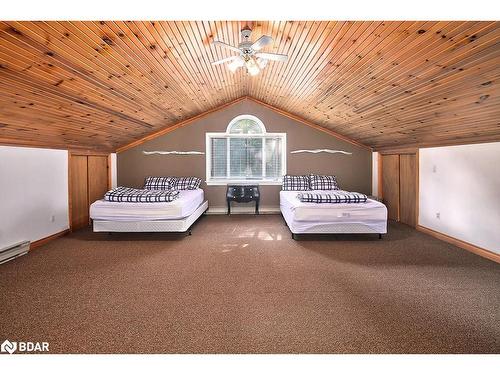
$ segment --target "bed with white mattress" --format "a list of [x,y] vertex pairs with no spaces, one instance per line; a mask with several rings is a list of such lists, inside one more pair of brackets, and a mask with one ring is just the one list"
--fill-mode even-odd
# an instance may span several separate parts
[[137,202],[115,202],[104,200],[100,200],[93,203],[90,207],[90,216],[93,221],[93,228],[94,232],[183,232],[190,231],[191,226],[208,208],[208,201],[204,200],[204,194],[203,190],[198,188],[193,190],[180,190],[178,198],[170,202],[139,203]]
[[[364,203],[311,203],[301,202],[296,196],[302,191],[280,191],[280,208],[283,216],[292,234],[292,239],[297,234],[307,234],[368,233],[372,233],[381,235],[387,233],[387,209],[384,204],[375,200],[369,199]],[[307,193],[328,193],[328,191],[307,191]]]

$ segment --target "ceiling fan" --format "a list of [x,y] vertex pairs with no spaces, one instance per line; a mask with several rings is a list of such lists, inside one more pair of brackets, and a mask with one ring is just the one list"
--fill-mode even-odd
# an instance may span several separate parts
[[273,41],[272,37],[265,35],[262,36],[253,43],[250,39],[252,31],[249,27],[246,27],[241,30],[241,43],[236,47],[232,46],[221,41],[213,41],[213,44],[226,48],[239,54],[213,62],[212,65],[218,65],[228,62],[228,67],[231,72],[235,72],[240,67],[246,66],[248,73],[253,76],[257,75],[267,64],[269,60],[284,62],[288,59],[287,55],[271,53],[258,52]]

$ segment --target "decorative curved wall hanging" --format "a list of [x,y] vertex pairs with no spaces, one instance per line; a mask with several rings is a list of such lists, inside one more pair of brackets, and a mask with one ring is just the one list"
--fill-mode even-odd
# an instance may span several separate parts
[[143,151],[143,154],[148,155],[152,155],[156,154],[163,155],[204,155],[204,152],[192,151]]
[[320,153],[328,153],[332,154],[339,153],[347,155],[353,155],[351,154],[353,153],[340,150],[322,149],[314,149],[310,150],[306,149],[301,149],[303,150],[299,150],[291,151],[291,154],[304,153],[311,153],[315,154]]

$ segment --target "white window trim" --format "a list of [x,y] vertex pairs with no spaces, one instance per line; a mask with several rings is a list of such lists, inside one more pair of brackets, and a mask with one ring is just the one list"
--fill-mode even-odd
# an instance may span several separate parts
[[[282,138],[281,162],[283,174],[286,174],[287,168],[286,159],[286,133],[266,133],[264,127],[264,132],[256,134],[235,134],[216,132],[210,132],[206,133],[206,181],[207,185],[249,184],[270,185],[282,185],[282,176],[275,179],[266,179],[244,180],[233,179],[227,178],[223,179],[211,178],[211,163],[212,159],[211,148],[211,138],[224,138],[228,139],[227,150],[228,154],[227,161],[227,170],[229,174],[229,152],[230,148],[229,146],[230,138],[263,138],[263,163],[265,163],[265,147],[264,140],[267,138]],[[249,115],[243,115],[246,119]],[[265,173],[265,168],[263,168],[263,172]],[[237,116],[241,118],[244,118],[241,116]],[[229,125],[227,129],[229,130]]]

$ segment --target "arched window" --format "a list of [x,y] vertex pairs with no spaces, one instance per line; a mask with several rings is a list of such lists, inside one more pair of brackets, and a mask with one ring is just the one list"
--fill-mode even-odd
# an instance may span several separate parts
[[240,115],[231,120],[226,129],[226,133],[206,133],[206,167],[208,184],[222,184],[244,182],[255,182],[267,184],[278,184],[282,182],[282,177],[286,172],[286,133],[268,133],[262,121],[254,115]]
[[250,115],[241,115],[234,118],[229,124],[226,130],[227,133],[234,134],[261,134],[266,132],[265,127],[261,120],[254,116]]

